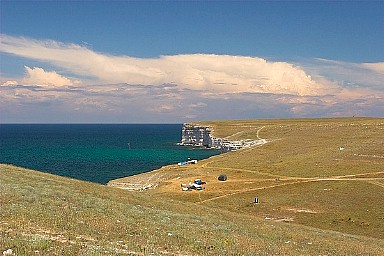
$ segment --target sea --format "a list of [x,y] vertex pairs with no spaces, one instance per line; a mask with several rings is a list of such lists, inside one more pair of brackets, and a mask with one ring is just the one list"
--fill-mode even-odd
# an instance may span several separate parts
[[218,150],[198,148],[178,145],[181,140],[182,124],[0,124],[0,162],[26,168],[81,180],[104,184],[113,179],[129,176],[154,170],[163,166],[185,161],[189,158],[200,160],[220,153]]

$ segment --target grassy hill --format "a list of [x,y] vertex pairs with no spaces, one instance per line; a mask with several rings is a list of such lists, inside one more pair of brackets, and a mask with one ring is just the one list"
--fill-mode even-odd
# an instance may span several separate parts
[[[265,145],[211,157],[196,164],[180,167],[176,165],[167,166],[152,172],[112,181],[106,186],[66,178],[7,165],[0,165],[0,253],[11,248],[16,255],[384,255],[384,249],[384,119],[358,118],[330,119],[220,121],[200,122],[212,127],[216,136],[233,139],[254,139],[258,136],[269,141]],[[203,191],[181,191],[180,183],[187,183],[199,177],[208,183]],[[155,189],[132,191],[120,189],[132,184],[156,185]],[[216,179],[221,174],[227,174],[228,180],[222,183]],[[259,197],[260,204],[254,204],[254,197]]]

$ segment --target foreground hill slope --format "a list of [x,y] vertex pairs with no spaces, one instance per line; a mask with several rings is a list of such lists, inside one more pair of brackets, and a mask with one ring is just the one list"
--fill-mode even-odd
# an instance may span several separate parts
[[[259,137],[269,140],[263,146],[216,156],[185,167],[168,166],[152,172],[109,182],[111,186],[124,187],[129,183],[155,184],[157,188],[140,191],[130,191],[66,178],[7,165],[0,165],[0,252],[11,249],[15,255],[275,255],[384,255],[383,195],[384,189],[383,163],[384,119],[323,119],[319,120],[288,120],[222,121],[203,123],[213,127],[217,136],[244,139]],[[207,182],[205,190],[182,192],[179,185],[199,177]],[[217,176],[223,173],[228,176],[227,182],[218,182]],[[255,196],[261,200],[259,204],[253,203]]]

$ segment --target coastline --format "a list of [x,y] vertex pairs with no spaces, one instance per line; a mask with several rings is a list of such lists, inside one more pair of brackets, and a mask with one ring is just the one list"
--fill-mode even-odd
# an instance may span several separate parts
[[[141,191],[143,196],[159,196],[168,200],[175,200],[222,209],[224,207],[234,212],[240,211],[257,216],[271,223],[286,222],[317,228],[378,238],[382,239],[382,224],[380,218],[383,208],[380,203],[384,179],[383,164],[384,154],[382,145],[384,137],[384,118],[356,118],[345,118],[275,120],[213,121],[204,124],[213,124],[220,136],[233,139],[264,138],[268,143],[262,145],[217,155],[186,166],[168,165],[148,173],[110,181],[108,185],[124,190]],[[183,185],[196,181],[197,178],[206,184],[204,191],[192,190],[185,192]],[[222,181],[218,178],[224,174],[228,180]],[[371,203],[367,209],[367,196]],[[355,203],[351,205],[351,197]],[[339,225],[334,225],[336,220]]]
[[[109,187],[113,187],[130,191],[142,191],[150,189],[154,189],[158,187],[162,183],[174,179],[180,178],[179,172],[184,170],[187,168],[184,166],[180,166],[176,164],[162,166],[161,168],[157,169],[147,172],[134,175],[111,180],[105,185]],[[192,165],[195,167],[199,167],[199,164],[203,164],[209,161],[213,160],[218,157],[222,157],[223,154],[229,154],[227,153],[222,153],[222,154],[211,156],[205,159],[200,160],[198,165]]]
[[[157,187],[162,182],[170,178],[164,171],[167,170],[177,169],[181,167],[176,164],[172,164],[163,166],[158,169],[147,172],[134,175],[111,180],[107,182],[106,186],[115,187],[132,191],[141,191],[149,189],[153,189]],[[182,146],[203,147],[209,149],[217,149],[217,147],[208,147],[208,143],[206,140],[210,138],[211,132],[208,126],[200,126],[197,124],[188,123],[184,123],[182,129],[182,136],[181,141],[177,144]],[[188,127],[193,129],[188,135]],[[195,129],[196,133],[195,134],[193,130]],[[208,159],[215,156],[212,156],[206,159]],[[203,159],[199,161],[206,160]]]
[[189,157],[200,160],[219,153],[218,150],[194,149],[177,145],[181,138],[182,123],[178,124],[54,124],[14,124],[1,125],[0,162],[7,163],[26,168],[82,180],[98,183],[104,185],[111,180],[157,169],[163,166],[179,162],[185,160]]
[[[331,128],[344,129],[345,127],[364,126],[366,121],[378,121],[382,120],[381,118],[359,117],[353,117],[351,118],[345,117],[343,118],[303,119],[265,119],[261,120],[211,121],[187,123],[183,125],[183,131],[189,131],[184,129],[187,126],[192,127],[193,132],[186,132],[186,137],[181,138],[181,145],[211,148],[217,149],[214,143],[218,141],[223,142],[226,147],[233,150],[224,150],[221,154],[200,160],[197,165],[190,165],[197,169],[201,166],[207,166],[207,164],[218,157],[223,157],[228,154],[233,152],[251,150],[256,147],[262,146],[273,141],[284,139],[276,134],[280,130],[284,130],[284,135],[295,130],[289,127],[294,127],[305,122],[314,127],[309,129],[326,129]],[[180,178],[180,172],[186,170],[186,167],[181,167],[176,164],[170,164],[149,172],[124,177],[108,181],[106,185],[132,191],[140,191],[157,188],[161,183]],[[278,179],[280,175],[271,175],[271,177]],[[227,147],[228,143],[232,143],[233,147]],[[335,146],[338,149],[341,145]],[[240,148],[235,146],[240,144]],[[218,131],[218,137],[215,136]],[[297,144],[297,141],[292,142]]]
[[[201,147],[208,149],[219,149],[222,153],[200,160],[199,162],[203,161],[203,163],[221,155],[227,153],[233,152],[244,149],[249,149],[256,146],[262,146],[268,142],[266,139],[260,138],[259,133],[265,126],[263,126],[257,130],[257,139],[235,140],[228,140],[235,135],[233,134],[224,138],[218,138],[214,136],[214,129],[209,125],[201,125],[198,123],[183,123],[181,142],[177,144],[184,146]],[[178,178],[174,175],[170,175],[168,171],[182,171],[183,167],[176,164],[162,166],[161,168],[147,172],[111,180],[107,182],[106,186],[114,187],[131,191],[141,191],[149,189],[154,189],[160,185],[161,183],[171,179]]]

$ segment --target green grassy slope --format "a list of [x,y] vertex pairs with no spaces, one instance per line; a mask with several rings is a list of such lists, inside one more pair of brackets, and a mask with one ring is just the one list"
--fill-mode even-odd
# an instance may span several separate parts
[[[11,248],[16,255],[268,255],[384,255],[383,193],[384,189],[383,160],[384,119],[326,119],[322,120],[268,120],[256,121],[211,122],[215,127],[215,133],[251,138],[259,131],[259,136],[271,141],[264,146],[216,156],[186,167],[168,166],[156,171],[116,181],[122,183],[131,180],[157,178],[159,185],[156,189],[135,192],[61,177],[7,165],[0,165],[0,253]],[[200,177],[208,182],[205,191],[181,192],[180,184]],[[223,172],[230,178],[225,182],[217,182],[217,176]],[[260,198],[260,204],[251,203],[256,195]],[[340,152],[339,146],[346,148]]]

